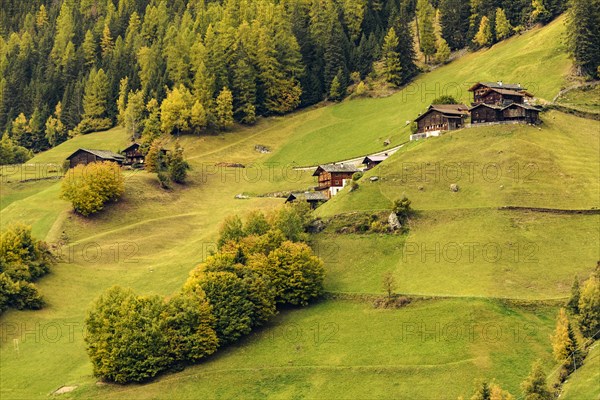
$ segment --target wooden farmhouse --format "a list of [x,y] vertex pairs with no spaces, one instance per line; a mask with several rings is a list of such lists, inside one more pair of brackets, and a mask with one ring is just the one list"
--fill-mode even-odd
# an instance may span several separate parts
[[327,195],[323,192],[305,192],[303,193],[293,193],[288,196],[286,203],[292,203],[296,201],[306,201],[310,206],[313,209],[317,208],[320,204],[327,201],[328,199]]
[[337,194],[346,184],[350,182],[354,173],[358,172],[358,169],[352,164],[347,164],[342,163],[338,164],[332,164],[322,165],[317,168],[313,175],[318,177],[318,186],[315,190],[323,191],[328,199]]
[[529,104],[529,100],[533,97],[526,89],[517,84],[506,84],[502,82],[493,83],[487,82],[481,82],[472,86],[469,90],[474,94],[473,106],[470,110],[472,124],[491,123],[502,123],[519,122],[535,124],[540,122],[539,116],[540,110]]
[[137,143],[133,143],[133,144],[123,150],[122,152],[125,156],[126,159],[124,164],[127,165],[140,164],[144,164],[145,156],[140,151],[140,147],[141,145]]
[[444,104],[440,105],[431,105],[426,112],[415,119],[418,127],[417,135],[411,135],[411,140],[435,136],[439,136],[441,132],[459,129],[463,128],[468,114],[468,106],[461,104]]
[[375,167],[385,160],[389,157],[387,153],[383,155],[371,156],[369,156],[365,157],[362,163],[362,164],[366,165],[366,170],[369,170]]
[[69,156],[67,159],[69,162],[69,167],[72,168],[78,165],[86,165],[95,162],[101,162],[105,161],[114,162],[120,165],[123,165],[125,161],[125,156],[106,150],[100,150],[86,149],[80,148]]

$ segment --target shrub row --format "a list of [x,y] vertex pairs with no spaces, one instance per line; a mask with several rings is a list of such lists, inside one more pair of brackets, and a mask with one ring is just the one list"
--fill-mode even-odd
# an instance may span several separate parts
[[168,300],[155,296],[151,297],[139,296],[130,290],[114,287],[105,292],[94,304],[86,319],[87,334],[85,339],[96,377],[120,383],[147,381],[163,371],[196,362],[213,353],[220,347],[233,343],[276,315],[278,305],[304,306],[323,293],[324,268],[321,260],[313,254],[309,246],[302,241],[305,215],[298,207],[289,206],[270,216],[257,212],[250,215],[244,224],[238,216],[228,219],[222,227],[219,251],[193,270],[180,292]]

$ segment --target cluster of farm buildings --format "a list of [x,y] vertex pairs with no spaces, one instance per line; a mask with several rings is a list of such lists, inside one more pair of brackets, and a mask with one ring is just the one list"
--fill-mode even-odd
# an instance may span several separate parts
[[[133,143],[125,149],[118,153],[107,150],[101,150],[80,148],[66,158],[69,163],[69,168],[72,168],[78,165],[85,165],[96,162],[113,162],[123,166],[143,167],[145,160],[145,154],[140,150],[141,145],[138,143]],[[167,150],[161,149],[164,155]]]
[[[525,88],[518,84],[506,84],[502,82],[478,82],[468,90],[473,93],[474,99],[471,107],[461,104],[434,104],[416,118],[417,132],[410,137],[414,140],[435,136],[439,136],[442,132],[465,128],[467,120],[470,116],[470,126],[485,124],[518,123],[538,124],[540,110],[529,103],[533,97]],[[365,167],[359,169],[354,163],[337,163],[318,166],[312,175],[317,177],[318,185],[313,192],[291,193],[286,202],[305,201],[315,207],[333,197],[351,181],[355,173],[373,168],[389,156],[385,154],[365,157],[362,163]],[[103,150],[79,149],[67,158],[71,168],[81,164],[85,165],[93,162],[110,161],[126,166],[144,166],[144,156],[138,143],[134,143],[120,153]]]
[[536,124],[540,122],[539,115],[540,109],[530,104],[530,99],[534,98],[525,88],[518,84],[507,84],[501,82],[478,82],[468,90],[473,92],[474,100],[470,108],[463,104],[439,104],[431,105],[426,112],[417,117],[415,121],[417,125],[417,133],[411,136],[411,140],[419,139],[434,136],[439,136],[441,132],[465,128],[468,116],[471,120],[471,126],[483,124],[516,123],[525,123]]
[[[427,110],[416,118],[417,132],[411,136],[411,141],[439,135],[443,132],[466,128],[469,116],[471,121],[470,125],[523,123],[536,124],[540,122],[539,114],[541,110],[529,103],[533,96],[527,90],[519,84],[507,84],[501,82],[478,82],[468,90],[473,93],[473,100],[471,107],[461,104],[431,104]],[[353,164],[338,163],[318,166],[314,174],[318,179],[318,184],[314,192],[292,193],[288,198],[288,202],[299,200],[307,201],[313,207],[328,200],[344,188],[352,179],[354,173],[359,172],[359,168]],[[369,170],[386,159],[388,155],[367,157],[362,161],[365,166],[362,170]]]

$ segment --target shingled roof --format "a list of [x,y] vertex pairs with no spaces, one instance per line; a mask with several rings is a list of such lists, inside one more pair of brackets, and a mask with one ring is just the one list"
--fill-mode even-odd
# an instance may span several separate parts
[[329,173],[343,173],[345,172],[350,173],[359,172],[355,165],[351,164],[339,163],[341,164],[330,164],[322,165],[318,166],[312,176],[318,176],[322,170]]
[[67,160],[71,159],[74,156],[81,151],[90,153],[102,159],[107,160],[115,161],[119,162],[125,160],[125,156],[106,150],[102,150],[90,149],[80,148],[69,156]]
[[291,193],[287,199],[286,202],[291,202],[297,199],[301,200],[312,201],[327,201],[328,199],[325,193],[321,192],[303,192],[299,193]]
[[479,103],[471,108],[470,110],[472,110],[482,106],[490,108],[495,110],[499,110],[502,111],[513,106],[517,106],[526,109],[540,112],[541,110],[539,108],[526,104],[515,103],[511,103],[507,105],[496,105],[483,103]]
[[483,86],[495,89],[503,89],[519,91],[526,91],[527,89],[518,84],[502,83],[504,82],[500,81],[498,82],[478,82],[474,84],[470,89],[469,87],[469,91],[475,91],[479,86]]
[[479,107],[485,107],[490,108],[496,110],[501,110],[505,107],[501,106],[492,104],[482,103],[480,103],[470,108],[470,112],[471,111]]
[[138,149],[141,145],[139,143],[135,142],[123,150],[123,152],[126,152],[130,150],[134,150],[134,151]]
[[443,114],[447,117],[458,117],[467,116],[469,108],[463,104],[439,104],[437,105],[430,105],[428,109],[422,114],[417,117],[414,121],[419,121],[429,113],[433,111],[437,111]]

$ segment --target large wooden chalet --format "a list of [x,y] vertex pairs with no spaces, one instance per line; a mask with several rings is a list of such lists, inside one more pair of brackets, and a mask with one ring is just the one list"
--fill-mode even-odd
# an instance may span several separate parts
[[114,162],[120,165],[124,164],[125,160],[126,160],[125,156],[106,150],[102,150],[86,149],[80,148],[69,156],[67,159],[69,162],[69,167],[72,168],[78,165],[86,165],[95,162],[103,162],[105,161]]
[[525,88],[518,84],[506,84],[502,82],[479,82],[471,87],[469,91],[473,92],[474,99],[473,104],[470,110],[472,124],[489,123],[514,122],[521,122],[535,124],[540,123],[539,114],[540,110],[529,104],[529,100],[533,97]]
[[318,186],[315,190],[323,191],[328,199],[335,195],[346,186],[347,183],[351,180],[354,173],[358,172],[358,169],[352,164],[347,164],[341,163],[339,164],[332,164],[322,165],[317,168],[313,175],[318,177]]
[[442,104],[440,105],[430,105],[428,110],[415,119],[418,126],[417,135],[412,135],[419,138],[434,136],[439,136],[442,131],[456,130],[464,127],[466,119],[468,115],[468,107],[463,104]]

